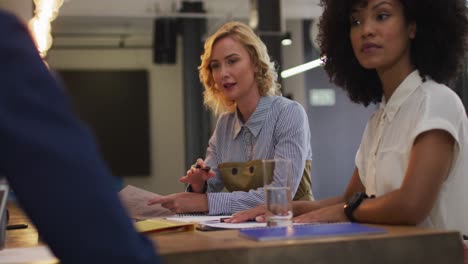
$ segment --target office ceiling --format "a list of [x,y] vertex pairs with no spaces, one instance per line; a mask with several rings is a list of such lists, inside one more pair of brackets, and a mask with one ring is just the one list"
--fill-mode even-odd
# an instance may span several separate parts
[[[54,32],[61,34],[84,33],[144,33],[151,29],[153,19],[160,17],[182,17],[178,11],[182,4],[182,0],[70,0],[65,0],[60,12],[59,16],[54,23]],[[210,25],[215,28],[219,25],[228,20],[237,19],[248,19],[250,8],[250,0],[202,0],[206,12],[204,15],[208,20],[208,31],[210,31]],[[318,4],[319,0],[282,0],[282,14],[285,19],[315,18],[319,16],[321,12],[321,8]],[[197,15],[195,14],[186,14],[186,16]],[[200,2],[198,1],[187,1],[190,2]]]
[[[117,47],[140,48],[151,47],[153,40],[153,22],[155,18],[168,17],[200,17],[200,14],[190,13],[178,13],[182,5],[182,0],[65,0],[58,17],[52,24],[52,29],[55,49],[72,49]],[[248,21],[251,8],[250,4],[251,0],[202,0],[205,11],[201,16],[207,18],[207,33],[211,35],[220,25],[229,20],[239,20]],[[282,0],[282,15],[285,20],[293,19],[316,18],[321,14],[322,9],[318,4],[319,0]],[[187,1],[191,3],[200,1]]]

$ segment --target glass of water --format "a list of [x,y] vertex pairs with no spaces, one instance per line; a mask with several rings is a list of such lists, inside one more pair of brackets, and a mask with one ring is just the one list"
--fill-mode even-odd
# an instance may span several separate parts
[[267,207],[266,218],[267,226],[292,226],[292,205],[291,182],[291,178],[292,164],[290,160],[280,159],[275,159],[273,160],[263,160],[262,164],[264,183],[264,188],[266,196],[266,209]]

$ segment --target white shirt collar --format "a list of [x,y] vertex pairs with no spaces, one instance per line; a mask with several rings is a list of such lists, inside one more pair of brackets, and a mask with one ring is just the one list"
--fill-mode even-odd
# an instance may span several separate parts
[[394,92],[387,103],[385,99],[384,95],[380,105],[380,109],[383,109],[390,123],[401,106],[412,93],[421,85],[423,81],[420,75],[418,70],[414,70],[413,72],[409,74],[397,88]]

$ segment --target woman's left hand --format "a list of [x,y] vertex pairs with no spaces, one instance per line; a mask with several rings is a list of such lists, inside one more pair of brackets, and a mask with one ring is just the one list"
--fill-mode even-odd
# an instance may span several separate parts
[[208,199],[206,194],[193,193],[189,192],[180,192],[182,193],[177,193],[169,195],[151,199],[148,201],[147,205],[159,204],[163,207],[168,209],[175,213],[180,213],[203,212],[208,212]]
[[338,204],[326,207],[309,212],[293,218],[294,223],[304,223],[325,222],[344,222],[350,220],[345,216],[343,208],[344,203]]
[[265,217],[266,209],[265,205],[260,205],[256,207],[251,209],[250,209],[238,212],[232,215],[232,217],[223,221],[230,223],[237,223],[244,222],[249,220],[254,219],[258,222],[265,222]]

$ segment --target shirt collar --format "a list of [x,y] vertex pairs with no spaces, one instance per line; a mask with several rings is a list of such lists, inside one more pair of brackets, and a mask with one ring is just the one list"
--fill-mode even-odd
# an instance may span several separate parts
[[240,114],[236,107],[235,113],[234,132],[233,139],[235,139],[239,134],[244,125],[255,137],[257,137],[263,125],[266,118],[268,112],[272,104],[273,100],[273,96],[262,96],[259,101],[254,112],[250,117],[245,124],[244,124],[240,118]]
[[390,122],[392,121],[395,115],[401,106],[405,101],[412,93],[415,90],[422,84],[422,79],[419,74],[418,70],[415,70],[405,78],[401,84],[399,85],[390,98],[388,102],[385,101],[385,97],[383,95],[380,107],[381,110],[382,108]]

